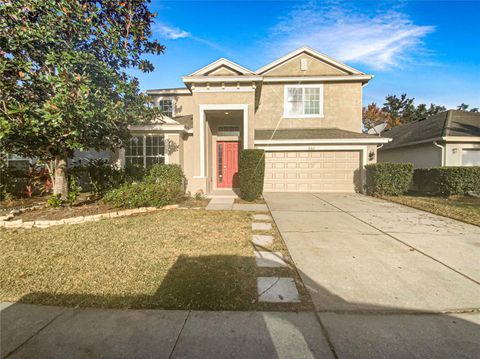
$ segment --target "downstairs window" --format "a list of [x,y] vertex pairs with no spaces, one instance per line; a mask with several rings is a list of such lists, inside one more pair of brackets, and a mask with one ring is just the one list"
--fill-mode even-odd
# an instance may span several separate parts
[[125,147],[125,164],[127,165],[138,164],[147,169],[151,167],[155,164],[165,164],[165,146],[164,135],[136,135],[131,138]]

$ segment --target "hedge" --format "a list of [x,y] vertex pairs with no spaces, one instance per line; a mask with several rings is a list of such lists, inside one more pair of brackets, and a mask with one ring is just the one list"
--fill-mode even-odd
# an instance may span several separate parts
[[248,201],[252,201],[261,197],[263,191],[265,167],[265,160],[264,151],[259,149],[245,149],[240,151],[239,174],[241,198]]
[[145,177],[144,180],[138,183],[127,183],[116,189],[109,191],[104,195],[103,200],[115,207],[130,208],[149,206],[158,207],[179,202],[184,195],[184,175],[180,165],[170,164],[167,165],[159,164],[153,166]]
[[367,194],[374,196],[390,195],[397,196],[406,193],[409,189],[412,183],[413,175],[413,164],[409,163],[377,163],[375,164],[370,164],[365,166],[367,179],[366,188]]
[[453,195],[462,195],[469,191],[480,192],[480,166],[475,166],[473,167],[440,167],[416,169],[414,172],[414,177],[413,181],[419,192],[428,193],[436,195],[448,196]]

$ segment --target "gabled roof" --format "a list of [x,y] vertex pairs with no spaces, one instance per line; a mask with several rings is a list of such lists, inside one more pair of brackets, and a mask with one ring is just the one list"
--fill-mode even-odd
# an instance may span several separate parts
[[328,56],[317,51],[307,46],[302,47],[293,51],[282,57],[262,67],[255,72],[258,74],[262,74],[276,67],[297,56],[302,53],[305,53],[309,55],[336,67],[345,71],[352,74],[360,75],[364,73],[349,66]]
[[244,67],[229,60],[224,58],[221,58],[187,76],[200,76],[208,74],[212,72],[217,69],[224,67],[224,68],[231,69],[237,72],[242,75],[254,75],[254,72]]
[[417,143],[442,139],[444,137],[476,137],[480,136],[480,113],[475,113],[456,110],[448,110],[421,120],[416,121],[399,126],[393,127],[392,129],[382,132],[382,136],[393,138],[393,141],[385,145],[381,150],[391,149]]

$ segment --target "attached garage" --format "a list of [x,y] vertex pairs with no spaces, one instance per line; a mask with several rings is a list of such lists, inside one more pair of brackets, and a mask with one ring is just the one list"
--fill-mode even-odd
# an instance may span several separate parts
[[265,157],[266,165],[265,172],[264,191],[287,192],[350,192],[359,191],[361,184],[361,151],[272,151],[266,150]]
[[389,139],[357,132],[353,132],[334,128],[313,128],[293,129],[262,130],[255,129],[255,147],[264,150],[266,166],[265,171],[264,192],[362,192],[364,181],[364,165],[376,162],[376,149],[379,144],[387,143]]

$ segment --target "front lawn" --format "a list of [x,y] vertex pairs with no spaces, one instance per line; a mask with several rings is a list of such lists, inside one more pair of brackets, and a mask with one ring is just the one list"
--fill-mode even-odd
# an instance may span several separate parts
[[[285,310],[305,308],[307,300],[298,305],[257,304],[256,279],[260,272],[256,267],[251,240],[251,214],[229,211],[183,210],[163,211],[129,217],[111,219],[77,225],[65,225],[42,229],[0,230],[0,300],[49,305],[114,308],[146,308],[220,310],[254,310],[258,309]],[[293,268],[289,268],[280,273],[299,279]],[[285,251],[283,243],[277,238],[275,250]],[[298,288],[303,295],[304,288]]]
[[387,200],[430,212],[436,214],[455,219],[465,222],[480,226],[480,199],[461,196],[452,196],[448,198],[416,196],[405,195],[403,196],[389,196],[383,197]]

